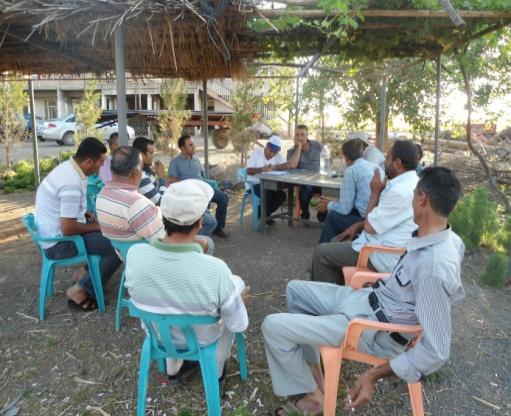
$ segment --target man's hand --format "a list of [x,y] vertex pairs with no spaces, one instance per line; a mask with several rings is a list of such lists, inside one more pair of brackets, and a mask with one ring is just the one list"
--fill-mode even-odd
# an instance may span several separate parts
[[160,160],[156,160],[154,163],[154,170],[156,174],[159,178],[166,178],[165,166],[163,164]]
[[327,212],[328,208],[328,203],[331,201],[327,198],[323,197],[321,197],[321,200],[317,210],[319,213],[323,213]]
[[196,242],[201,246],[204,253],[207,253],[209,246],[208,248],[208,244],[207,240],[198,236],[196,236],[195,239]]
[[379,168],[375,168],[374,174],[372,179],[370,183],[370,188],[372,193],[378,195],[382,192],[386,185],[387,180],[386,176],[382,181],[380,174],[380,170]]
[[365,403],[369,402],[372,397],[377,379],[372,376],[371,369],[362,374],[358,377],[354,387],[350,390],[345,401],[345,410],[348,410],[356,408]]
[[250,286],[246,286],[241,293],[241,297],[246,307],[247,306],[250,304],[251,295],[250,297]]
[[363,222],[359,222],[352,225],[343,232],[334,237],[335,241],[353,240],[356,236],[360,230],[362,224],[363,227]]
[[270,164],[270,165],[265,166],[261,168],[263,173],[265,172],[269,172],[273,170],[273,165]]

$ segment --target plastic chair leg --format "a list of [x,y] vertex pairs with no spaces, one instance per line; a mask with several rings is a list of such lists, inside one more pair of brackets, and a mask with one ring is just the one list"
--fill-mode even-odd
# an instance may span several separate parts
[[46,297],[49,298],[53,297],[55,293],[54,283],[54,279],[55,267],[53,263],[50,267],[50,271],[48,275],[46,290]]
[[200,364],[204,387],[207,405],[208,416],[221,416],[220,399],[217,365],[216,354],[216,342],[206,347],[201,348],[199,353],[200,357]]
[[240,208],[240,225],[243,225],[244,223],[244,212],[245,208],[246,200],[248,196],[246,192],[245,192],[243,196]]
[[124,270],[121,276],[120,284],[118,293],[116,309],[115,316],[115,327],[116,331],[120,331],[121,325],[121,315],[122,311],[121,308],[125,306],[123,303],[125,290],[124,286],[125,278],[125,273]]
[[88,257],[89,271],[91,276],[99,311],[103,313],[105,312],[105,306],[103,289],[101,277],[101,270],[100,265],[101,261],[101,257],[97,255],[90,255]]
[[246,354],[245,345],[243,335],[243,333],[236,333],[235,335],[237,347],[237,352],[240,369],[240,376],[242,381],[246,381],[248,377],[247,361]]
[[259,229],[260,221],[259,213],[260,201],[255,195],[252,195],[251,201],[252,203],[252,227],[255,231]]
[[335,416],[339,381],[342,361],[342,349],[338,347],[321,346],[320,350],[325,372],[324,377],[325,388],[324,401],[324,405],[323,416]]
[[48,285],[53,269],[52,265],[44,260],[43,262],[41,272],[41,278],[39,294],[39,314],[40,320],[44,320],[45,314],[45,302],[48,295]]
[[146,399],[147,393],[148,384],[148,380],[151,358],[151,345],[149,336],[147,336],[144,341],[141,351],[138,385],[137,410],[137,416],[145,416]]
[[421,383],[419,382],[412,384],[408,384],[408,387],[411,401],[412,411],[413,416],[424,416],[424,410],[422,390]]
[[160,358],[156,358],[157,366],[160,373],[165,373],[166,375],[166,362],[165,358],[159,357]]

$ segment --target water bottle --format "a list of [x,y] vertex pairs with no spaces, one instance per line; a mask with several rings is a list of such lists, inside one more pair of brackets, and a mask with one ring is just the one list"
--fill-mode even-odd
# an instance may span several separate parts
[[327,146],[325,144],[322,149],[320,155],[320,174],[323,175],[330,175],[330,152]]

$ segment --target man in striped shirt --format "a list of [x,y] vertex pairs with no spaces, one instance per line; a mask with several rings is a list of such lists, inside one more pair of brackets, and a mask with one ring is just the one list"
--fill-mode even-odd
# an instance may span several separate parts
[[[164,228],[160,208],[138,191],[138,187],[142,174],[142,159],[139,151],[135,147],[123,146],[113,151],[110,167],[112,180],[108,182],[98,195],[96,202],[96,212],[103,235],[109,239],[125,241],[147,240],[151,241],[164,236]],[[214,247],[213,241],[207,237],[197,237],[197,241],[206,253],[212,254]]]
[[[206,346],[217,340],[217,353],[218,377],[222,376],[225,361],[229,358],[235,332],[244,331],[248,325],[248,318],[245,303],[248,289],[239,277],[233,276],[228,266],[221,259],[204,255],[200,246],[195,243],[195,237],[201,226],[203,215],[207,208],[213,193],[212,188],[201,180],[187,179],[170,185],[162,198],[161,207],[166,234],[163,238],[157,239],[151,244],[140,244],[130,248],[126,265],[126,285],[133,303],[140,309],[160,314],[210,315],[221,318],[217,324],[201,326],[195,329],[199,343]],[[184,363],[173,360],[167,360],[167,372],[172,376],[178,372]],[[186,344],[180,331],[173,330],[172,334],[175,344],[184,347]]]
[[422,337],[412,348],[407,348],[410,340],[397,332],[364,331],[358,348],[363,352],[389,359],[388,363],[373,368],[361,374],[348,396],[347,409],[354,408],[370,400],[375,384],[380,378],[396,375],[408,383],[414,383],[440,368],[449,358],[452,330],[450,306],[464,297],[460,273],[464,250],[463,241],[449,228],[448,218],[461,194],[461,186],[457,177],[449,169],[438,167],[424,170],[414,192],[413,201],[414,220],[420,228],[406,244],[407,253],[401,257],[390,277],[375,285],[355,291],[351,288],[320,282],[290,281],[286,293],[288,312],[267,316],[262,327],[269,367],[275,393],[284,396],[306,393],[304,397],[292,404],[315,415],[323,409],[324,380],[320,365],[319,346],[324,345],[338,346],[343,340],[346,329],[352,319],[360,318],[397,324],[422,325]]
[[[165,167],[161,161],[157,160],[154,163],[154,171],[153,168],[153,161],[155,150],[154,142],[142,136],[136,138],[133,143],[133,147],[139,150],[143,161],[143,166],[142,175],[139,186],[139,192],[152,201],[155,205],[159,206],[162,197],[167,187]],[[201,228],[199,235],[210,236],[217,227],[217,220],[209,211],[205,213],[202,230]]]

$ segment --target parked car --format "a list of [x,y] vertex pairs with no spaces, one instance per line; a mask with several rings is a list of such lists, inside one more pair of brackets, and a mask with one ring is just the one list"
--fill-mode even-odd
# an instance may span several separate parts
[[[43,140],[54,140],[60,145],[65,145],[72,146],[75,142],[74,135],[79,129],[74,114],[70,114],[63,117],[55,119],[51,119],[44,122],[44,128],[42,136]],[[96,124],[96,128],[101,132],[103,137],[100,137],[100,139],[108,140],[113,133],[118,133],[118,125],[116,117],[112,118],[112,112],[103,112]],[[128,134],[128,138],[130,142],[135,139],[135,131],[131,126],[127,126]]]

